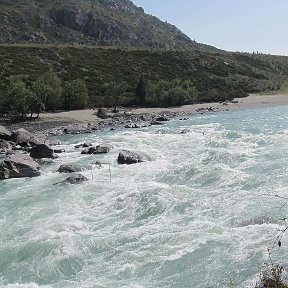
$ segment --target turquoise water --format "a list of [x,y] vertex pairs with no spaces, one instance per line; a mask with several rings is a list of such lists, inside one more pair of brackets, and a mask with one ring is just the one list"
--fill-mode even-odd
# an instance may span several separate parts
[[[119,287],[180,287],[192,287],[196,288],[223,287],[252,287],[268,257],[267,248],[272,247],[275,239],[285,223],[278,220],[287,214],[287,206],[281,207],[284,200],[272,196],[288,197],[288,106],[239,111],[231,111],[192,117],[186,121],[173,120],[162,126],[140,129],[99,132],[91,134],[62,137],[64,152],[52,165],[43,167],[41,177],[29,179],[13,179],[0,182],[0,287],[18,288]],[[83,174],[90,180],[82,185],[52,186],[66,177],[56,172],[62,163],[78,163],[88,168]],[[85,141],[113,144],[114,148],[110,153],[103,156],[91,156],[81,155],[74,145]],[[119,149],[130,149],[144,153],[149,161],[140,164],[119,166],[116,161]],[[284,263],[288,255],[288,239],[284,234],[281,248],[274,247],[272,257]],[[96,161],[107,163],[100,169],[90,164]],[[184,129],[190,129],[189,133],[179,134]]]

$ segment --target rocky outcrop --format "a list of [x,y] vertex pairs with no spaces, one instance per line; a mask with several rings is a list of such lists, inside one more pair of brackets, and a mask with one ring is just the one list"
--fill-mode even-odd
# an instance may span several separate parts
[[15,145],[26,146],[34,146],[41,143],[41,141],[35,136],[26,130],[22,128],[12,132],[11,137],[10,135],[9,140],[14,142],[17,144]]
[[68,173],[79,172],[83,170],[82,167],[79,166],[74,164],[64,164],[60,166],[58,170],[59,173]]
[[48,146],[49,145],[43,144],[39,144],[37,145],[31,149],[30,154],[31,157],[36,159],[47,158],[54,159],[58,157],[54,154],[54,153],[53,149]]
[[134,152],[126,150],[121,150],[119,153],[118,158],[117,160],[119,164],[132,164],[142,162],[144,161],[144,158],[142,154],[137,152]]
[[208,46],[193,41],[173,25],[162,21],[157,18],[145,13],[143,8],[135,6],[132,1],[126,0],[95,0],[91,1],[83,0],[71,0],[61,1],[57,0],[43,1],[25,1],[11,0],[3,3],[0,12],[0,43],[15,42],[60,43],[67,43],[113,45],[141,47],[176,48],[189,48],[193,47],[198,49],[207,48]]
[[18,178],[27,177],[33,177],[38,176],[40,175],[39,168],[40,170],[40,165],[33,160],[29,155],[21,154],[15,154],[10,156],[0,163],[0,179]]

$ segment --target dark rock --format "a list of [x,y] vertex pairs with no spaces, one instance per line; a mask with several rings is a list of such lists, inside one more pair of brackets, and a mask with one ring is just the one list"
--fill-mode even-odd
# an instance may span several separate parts
[[37,159],[43,158],[47,158],[54,159],[58,157],[54,154],[53,148],[52,150],[48,145],[44,144],[41,144],[37,145],[31,149],[30,154],[31,157]]
[[107,108],[99,108],[96,115],[98,115],[96,116],[102,119],[106,119],[111,117],[114,116],[110,113],[109,112]]
[[190,130],[188,129],[184,129],[179,133],[182,134],[186,134],[190,132]]
[[0,163],[0,179],[18,178],[27,177],[32,177],[39,176],[40,174],[39,170],[40,168],[39,164],[34,161],[29,155],[23,154],[15,154],[10,156]]
[[153,125],[163,125],[163,123],[156,121],[151,121],[150,124]]
[[10,135],[9,140],[14,142],[18,145],[22,146],[34,146],[41,143],[40,139],[39,139],[35,136],[26,130],[22,128],[12,132],[11,137]]
[[148,121],[148,118],[143,115],[141,115],[139,119],[142,121]]
[[82,151],[81,154],[105,154],[109,152],[110,152],[110,151],[113,147],[112,145],[106,144],[100,144],[102,145],[98,145],[94,147],[93,145],[93,147],[89,147],[89,148]]
[[47,158],[42,158],[40,159],[34,159],[34,161],[38,163],[38,164],[42,166],[47,165],[53,164],[55,162],[51,159]]
[[58,154],[66,152],[65,151],[65,149],[54,149],[54,151],[53,149],[54,153]]
[[58,184],[80,184],[85,181],[89,181],[88,180],[86,177],[81,174],[77,174],[73,175],[67,178],[59,183],[55,183]]
[[92,146],[92,144],[90,143],[83,143],[82,147],[85,148]]
[[90,147],[93,145],[90,143],[85,143],[87,142],[83,143],[73,146],[76,148],[80,148],[82,147],[85,148]]
[[80,166],[73,164],[63,164],[63,166],[62,164],[58,170],[59,173],[68,173],[79,172],[83,170]]
[[0,139],[7,140],[8,140],[11,135],[11,132],[3,126],[0,125]]
[[162,122],[169,121],[169,119],[163,116],[160,116],[156,118],[156,121]]
[[119,164],[132,164],[142,162],[144,161],[144,159],[143,155],[137,152],[134,152],[126,150],[121,150],[119,153],[118,158],[117,160]]

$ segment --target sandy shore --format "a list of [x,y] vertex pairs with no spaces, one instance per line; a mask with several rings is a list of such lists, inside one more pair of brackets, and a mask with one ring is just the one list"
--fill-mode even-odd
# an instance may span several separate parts
[[[234,109],[246,109],[260,107],[280,105],[288,105],[288,94],[264,95],[256,95],[254,94],[244,98],[235,98],[233,102],[226,103],[207,103],[203,104],[187,105],[179,107],[165,108],[148,108],[126,109],[136,115],[143,114],[158,114],[167,112],[174,113],[183,113],[192,114],[196,113],[201,109],[206,109],[211,108],[215,111],[222,111]],[[99,118],[94,114],[98,110],[87,109],[85,110],[71,111],[67,112],[51,113],[42,113],[40,116],[42,120],[46,120],[77,121],[86,123],[91,122],[99,121]]]

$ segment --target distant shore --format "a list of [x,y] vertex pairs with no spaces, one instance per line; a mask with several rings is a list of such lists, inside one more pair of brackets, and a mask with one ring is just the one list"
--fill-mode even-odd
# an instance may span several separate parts
[[[124,126],[132,121],[137,122],[143,115],[149,118],[149,120],[161,115],[168,115],[168,117],[184,116],[188,116],[201,113],[212,112],[218,112],[239,109],[248,109],[260,107],[278,106],[283,105],[288,105],[288,94],[263,95],[253,94],[243,98],[235,98],[233,101],[221,103],[206,103],[202,104],[186,105],[178,107],[164,108],[122,108],[131,116],[122,118],[120,122],[124,122]],[[119,126],[109,119],[101,119],[96,116],[97,112],[97,109],[87,109],[83,110],[80,110],[64,112],[46,113],[41,113],[39,119],[34,121],[29,121],[8,125],[11,130],[19,129],[20,127],[32,132],[40,132],[51,133],[58,128],[58,132],[65,127],[72,126],[87,127],[87,125],[93,125],[98,128],[109,126]]]
[[[178,107],[164,108],[128,108],[126,109],[136,115],[143,114],[159,114],[167,112],[174,113],[182,113],[193,114],[198,112],[199,110],[211,108],[215,110],[222,111],[234,109],[245,109],[261,107],[270,106],[284,105],[288,105],[288,94],[262,95],[254,94],[244,98],[235,98],[233,102],[215,103],[206,103],[202,104],[186,105]],[[98,110],[87,109],[85,110],[81,110],[65,112],[53,113],[43,113],[40,115],[42,119],[50,120],[55,119],[71,121],[88,122],[92,122],[100,119],[94,114]]]

